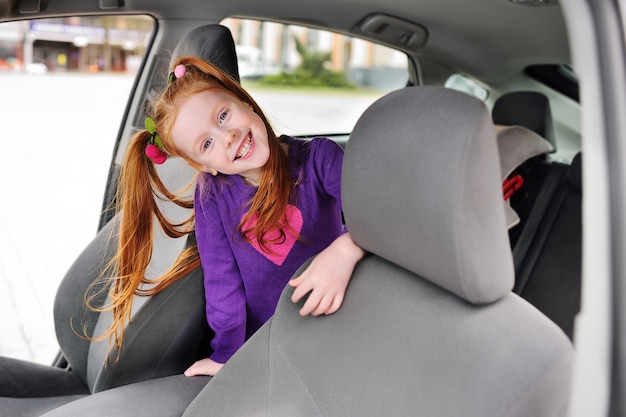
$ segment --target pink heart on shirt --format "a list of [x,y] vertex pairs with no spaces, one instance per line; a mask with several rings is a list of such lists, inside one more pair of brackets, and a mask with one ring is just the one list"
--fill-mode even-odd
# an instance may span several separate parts
[[[284,241],[280,243],[267,245],[272,253],[265,252],[260,246],[256,236],[252,237],[251,244],[256,250],[276,265],[281,266],[284,262],[294,245],[302,229],[303,219],[301,211],[296,206],[288,205],[286,212],[287,222],[291,228],[283,227],[285,235]],[[258,215],[254,214],[244,225],[244,231],[257,224]],[[275,230],[268,233],[265,237],[269,240],[280,237],[280,232]],[[281,226],[285,226],[283,223]]]

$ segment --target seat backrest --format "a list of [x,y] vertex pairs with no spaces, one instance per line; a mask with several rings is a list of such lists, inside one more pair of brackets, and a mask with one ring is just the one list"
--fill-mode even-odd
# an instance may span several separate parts
[[574,320],[580,308],[582,233],[581,155],[577,155],[570,164],[554,161],[544,156],[553,149],[547,141],[532,131],[521,126],[499,127],[497,134],[502,176],[505,180],[504,184],[510,184],[506,207],[510,228],[509,234],[515,265],[515,278],[514,292],[520,295],[558,324],[569,337],[573,340]]
[[[74,373],[81,377],[90,390],[94,392],[147,379],[179,373],[186,369],[201,352],[208,331],[204,316],[203,280],[200,268],[155,296],[136,300],[139,306],[133,316],[132,322],[127,325],[124,344],[118,361],[105,365],[107,341],[91,342],[76,334],[92,336],[101,334],[101,330],[110,320],[110,313],[97,313],[85,308],[85,294],[91,283],[98,279],[113,252],[115,241],[111,233],[117,228],[117,216],[106,225],[72,265],[61,284],[55,300],[54,312],[56,333],[62,353]],[[99,293],[94,305],[102,305],[106,300],[106,291]],[[112,362],[115,358],[115,352],[108,356]],[[175,247],[174,256],[180,249]],[[184,242],[175,242],[175,246],[179,245]]]
[[[109,355],[109,364],[105,365],[107,354],[107,341],[91,342],[78,336],[76,332],[90,336],[102,334],[112,320],[110,312],[98,313],[86,309],[84,296],[88,288],[100,275],[113,254],[118,220],[113,218],[82,253],[67,273],[56,296],[54,312],[57,337],[63,354],[72,370],[83,380],[92,392],[153,378],[181,373],[195,360],[207,354],[203,351],[211,334],[206,323],[203,278],[200,268],[153,297],[135,297],[131,322],[127,326],[119,360],[114,363],[115,353]],[[171,57],[171,62],[183,55],[199,56],[221,68],[238,80],[237,58],[233,39],[229,30],[224,26],[213,24],[194,29],[179,42]],[[168,238],[155,223],[153,253],[147,273],[148,277],[157,277],[170,267],[187,243],[186,238],[174,239]],[[180,159],[174,158],[156,168],[166,187],[172,190],[182,189],[194,176],[195,172]],[[182,221],[190,215],[189,211],[167,202],[156,200],[166,217],[174,221]],[[106,291],[102,291],[93,305],[103,305],[106,301]]]
[[289,301],[293,290],[286,288],[273,317],[236,353],[186,410],[184,417],[205,415],[236,416],[414,416],[557,416],[566,413],[574,348],[561,329],[523,299],[509,291],[513,285],[513,263],[507,235],[495,134],[486,105],[466,94],[436,87],[411,87],[391,93],[374,103],[357,122],[346,150],[342,182],[344,217],[354,241],[370,252],[354,270],[341,310],[331,316],[302,318],[298,313],[300,306]]
[[[550,168],[562,171],[553,191],[545,197],[546,202],[539,200],[543,207],[534,207],[538,212],[529,214],[537,219],[525,226],[513,250],[516,260],[516,283],[513,290],[530,302],[560,326],[569,337],[573,339],[575,318],[580,309],[582,272],[582,190],[581,177],[582,157],[580,153],[575,156],[569,168],[556,165]],[[527,233],[530,228],[534,229]]]

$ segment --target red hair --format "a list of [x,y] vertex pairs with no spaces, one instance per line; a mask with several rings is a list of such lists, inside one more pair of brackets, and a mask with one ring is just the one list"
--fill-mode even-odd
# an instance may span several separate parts
[[[168,237],[177,238],[193,232],[193,214],[185,221],[179,224],[172,224],[161,212],[156,203],[155,198],[164,198],[184,208],[193,208],[193,202],[185,200],[169,191],[161,181],[152,161],[144,152],[151,136],[144,130],[134,135],[126,152],[119,179],[116,203],[116,209],[120,218],[117,251],[107,271],[116,271],[110,289],[111,302],[100,308],[91,306],[91,297],[86,300],[91,310],[102,311],[113,310],[113,322],[104,334],[90,339],[95,341],[109,337],[109,349],[114,348],[119,352],[123,340],[124,328],[130,319],[133,297],[137,295],[154,295],[188,274],[200,265],[198,252],[196,244],[184,250],[171,268],[162,276],[152,280],[146,279],[145,274],[152,255],[153,239],[152,222],[155,217]],[[263,249],[269,252],[268,245],[281,241],[285,233],[286,208],[295,186],[287,156],[283,150],[280,141],[259,106],[237,81],[210,63],[196,57],[181,57],[173,65],[172,69],[181,64],[187,66],[185,75],[169,83],[156,103],[152,115],[165,152],[169,157],[176,156],[184,158],[190,166],[199,169],[195,164],[174,146],[171,131],[178,114],[178,106],[184,98],[208,90],[223,89],[245,103],[250,105],[266,126],[270,153],[268,161],[262,170],[259,187],[250,202],[248,212],[239,225],[238,229],[242,236],[249,241],[255,236]],[[258,215],[256,225],[244,231],[243,226],[254,214]],[[273,240],[266,238],[267,234],[274,230],[280,231],[280,236]],[[152,284],[149,290],[142,289],[143,284]]]

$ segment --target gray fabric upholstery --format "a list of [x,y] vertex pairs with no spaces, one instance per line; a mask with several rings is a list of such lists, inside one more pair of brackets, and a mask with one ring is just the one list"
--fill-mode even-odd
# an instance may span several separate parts
[[127,327],[124,343],[120,355],[120,361],[106,365],[100,372],[93,388],[93,392],[97,392],[115,387],[153,378],[171,375],[180,374],[194,362],[203,348],[204,336],[207,332],[204,303],[203,278],[200,268],[151,298],[134,317],[132,321]]
[[[222,417],[235,416],[239,417],[243,416],[250,417],[273,415],[266,412],[269,399],[269,390],[271,385],[270,366],[271,357],[270,353],[270,336],[272,329],[272,319],[267,323],[263,326],[243,345],[220,371],[193,401],[185,411],[184,416],[218,416]],[[285,299],[287,295],[283,293],[279,306],[292,303]],[[293,416],[300,416],[300,414],[293,414]],[[317,343],[310,346],[314,348]],[[308,416],[302,413],[302,417]],[[216,379],[218,383],[213,384]],[[277,311],[279,317],[281,313]]]
[[189,378],[182,375],[176,375],[168,377],[159,378],[139,383],[127,385],[117,388],[97,393],[86,398],[80,399],[46,413],[43,417],[108,417],[112,416],[155,417],[179,417],[191,401],[210,379],[210,377],[197,377]]
[[526,301],[509,291],[512,281],[512,261],[508,245],[499,180],[500,173],[494,133],[485,105],[466,95],[444,89],[415,87],[392,93],[369,108],[357,124],[347,148],[342,183],[346,221],[355,241],[372,252],[356,266],[342,308],[332,316],[302,317],[297,313],[301,305],[290,302],[292,288],[285,288],[273,317],[237,352],[188,407],[182,417],[217,416],[356,416],[360,417],[399,416],[562,416],[566,413],[574,347],[559,328]]
[[[500,174],[494,128],[483,103],[464,94],[432,87],[425,87],[418,90],[403,90],[390,94],[373,104],[364,114],[355,127],[347,147],[342,180],[342,194],[345,219],[352,236],[364,248],[433,281],[463,298],[473,302],[493,302],[513,287],[513,271],[502,200]],[[493,205],[494,199],[499,199],[500,204]]]
[[20,360],[14,358],[0,357],[0,392],[2,396],[0,399],[0,410],[3,409],[2,405],[5,399],[2,397],[44,397],[66,395],[85,395],[89,393],[88,388],[85,383],[75,372],[57,367],[53,367],[32,362]]
[[480,307],[462,301],[450,293],[378,257],[364,259],[355,272],[342,309],[330,317],[299,317],[298,307],[289,300],[291,291],[286,291],[271,322],[261,329],[259,337],[251,340],[227,364],[186,410],[184,417],[215,416],[225,417],[246,416],[352,416],[356,417],[403,416],[564,416],[571,361],[571,347],[553,324],[532,307],[514,294],[509,294],[497,303]]
[[0,398],[0,417],[24,417],[39,416],[48,411],[64,405],[71,402],[85,397],[83,396],[74,396],[64,395],[66,396],[52,397],[26,398],[9,398],[11,399]]
[[[87,384],[88,355],[91,342],[84,338],[78,336],[76,332],[91,337],[100,314],[85,307],[85,295],[90,285],[97,280],[114,253],[115,240],[111,238],[117,228],[118,218],[114,218],[104,227],[76,259],[59,285],[55,299],[54,308],[54,315],[55,329],[61,352],[74,371]],[[92,293],[97,295],[92,304],[102,306],[106,299],[107,289],[99,285]]]

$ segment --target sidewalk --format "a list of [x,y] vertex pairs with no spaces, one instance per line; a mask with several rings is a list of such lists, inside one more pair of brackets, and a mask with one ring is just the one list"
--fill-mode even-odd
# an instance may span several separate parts
[[[0,165],[0,293],[0,355],[48,364],[53,361],[58,351],[53,318],[53,305],[58,285],[74,260],[95,235],[114,141],[132,82],[133,76],[98,76],[98,92],[86,93],[94,81],[85,76],[65,77],[22,75],[0,76],[4,96],[12,100],[0,100],[2,151]],[[56,97],[56,106],[50,106],[49,97]],[[36,92],[48,100],[37,100],[33,96]],[[73,122],[68,127],[68,116]]]
[[[47,364],[51,363],[58,351],[53,318],[53,305],[58,285],[74,260],[96,233],[106,171],[106,163],[92,163],[93,169],[105,169],[97,175],[84,168],[85,176],[62,184],[64,165],[59,165],[59,172],[47,170],[45,175],[31,168],[29,172],[5,159],[0,165],[0,189],[3,197],[0,203],[0,318],[0,356],[7,356]],[[70,205],[61,201],[61,196],[82,196]],[[42,177],[46,177],[46,184],[57,184],[47,189],[38,183]],[[28,194],[28,189],[38,189],[40,193]],[[81,184],[82,181],[95,183],[93,185]]]

